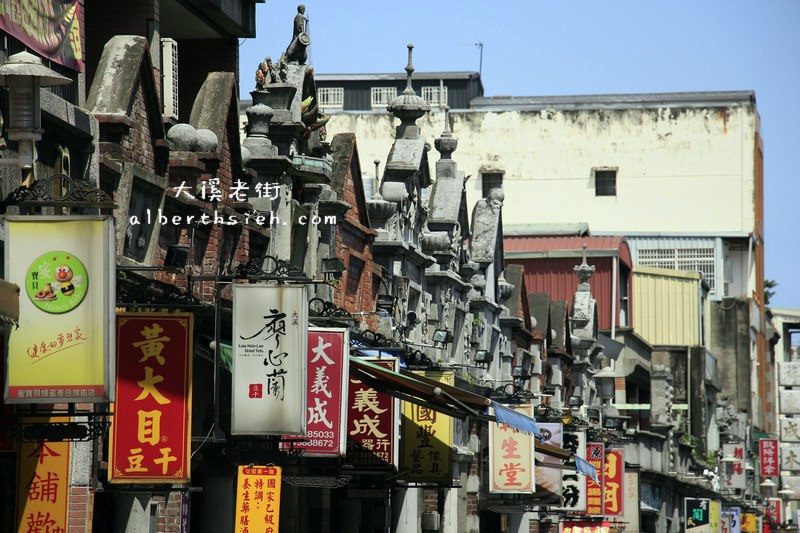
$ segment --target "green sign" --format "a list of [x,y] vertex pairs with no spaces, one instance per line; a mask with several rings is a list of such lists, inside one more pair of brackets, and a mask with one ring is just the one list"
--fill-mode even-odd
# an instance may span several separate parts
[[35,306],[46,312],[56,314],[66,313],[76,308],[83,300],[86,295],[88,287],[88,275],[82,262],[72,254],[64,251],[52,251],[43,254],[31,263],[26,276],[25,286],[27,294]]

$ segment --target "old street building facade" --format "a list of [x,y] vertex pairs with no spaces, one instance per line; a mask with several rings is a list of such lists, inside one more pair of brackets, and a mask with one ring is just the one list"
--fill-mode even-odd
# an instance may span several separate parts
[[[754,103],[741,95],[726,95],[721,103],[691,101],[675,116],[649,103],[643,112],[669,146],[668,124],[697,134],[699,117],[756,148],[737,191],[747,208],[694,235],[685,227],[653,244],[646,240],[659,228],[634,228],[617,219],[604,225],[607,205],[568,210],[554,202],[521,207],[521,168],[560,175],[555,163],[507,154],[483,137],[496,113],[512,113],[523,132],[532,118],[557,124],[562,150],[603,144],[571,109],[553,114],[465,108],[490,105],[474,73],[415,75],[410,44],[406,71],[369,86],[369,77],[354,79],[366,93],[353,98],[308,66],[306,13],[299,6],[291,42],[258,65],[241,138],[237,40],[255,35],[254,1],[218,3],[164,0],[138,3],[52,2],[72,36],[70,52],[55,55],[36,40],[21,19],[2,18],[6,47],[0,75],[6,129],[3,174],[5,272],[0,309],[6,328],[5,388],[0,423],[0,528],[4,531],[179,531],[464,532],[588,530],[683,531],[690,500],[707,520],[765,520],[762,497],[775,495],[766,478],[788,487],[794,478],[752,474],[760,444],[776,432],[774,375],[767,364],[760,220],[760,144]],[[103,335],[99,355],[101,383],[68,382],[75,368],[53,366],[90,340]],[[20,133],[16,80],[32,76],[55,88],[40,90],[41,128]],[[92,222],[107,228],[91,252],[70,251],[93,236],[73,229],[46,235],[47,228]],[[609,151],[602,162],[586,161],[594,180],[625,168]],[[664,161],[677,148],[637,147],[629,139],[620,154],[658,153]],[[789,312],[771,317],[783,338],[792,339],[796,321]],[[363,108],[381,110],[365,118],[332,113],[337,106]],[[778,360],[788,366],[797,359],[789,341]],[[60,320],[69,326],[60,336],[41,329]],[[677,252],[703,248],[705,263]],[[36,238],[19,236],[27,223],[42,231]],[[661,263],[647,264],[643,250],[657,250]],[[77,327],[79,310],[97,329]],[[524,140],[504,130],[497,138]],[[241,324],[258,324],[255,335]]]

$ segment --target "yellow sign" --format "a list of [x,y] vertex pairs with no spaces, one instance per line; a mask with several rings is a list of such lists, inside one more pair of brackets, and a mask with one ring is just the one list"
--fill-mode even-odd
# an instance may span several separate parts
[[[19,445],[18,458],[17,501],[17,533],[27,533],[33,531],[67,531],[67,511],[69,483],[70,449],[70,442],[44,442],[32,443],[24,442]],[[46,421],[51,423],[68,422],[68,418],[63,417],[59,418],[54,417]],[[38,423],[44,419],[36,419]]]
[[[421,482],[452,482],[452,452],[453,418],[429,408],[408,402],[403,402],[402,464],[401,471],[406,471],[402,479]],[[454,384],[454,372],[427,371],[419,373],[429,378],[450,385]]]
[[758,525],[756,519],[756,515],[753,513],[745,513],[742,515],[741,530],[742,533],[758,533]]
[[238,470],[235,527],[235,533],[278,533],[281,489],[281,468],[274,466],[239,466]]
[[718,501],[713,501],[713,499],[710,503],[709,512],[709,521],[710,529],[711,533],[720,533],[720,523],[721,503]]
[[5,395],[7,403],[99,402],[113,400],[113,361],[105,355],[113,353],[113,321],[115,305],[114,236],[113,219],[108,216],[29,216],[25,217],[6,217],[6,251],[5,255],[6,279],[21,287],[19,327],[8,338],[8,365]]

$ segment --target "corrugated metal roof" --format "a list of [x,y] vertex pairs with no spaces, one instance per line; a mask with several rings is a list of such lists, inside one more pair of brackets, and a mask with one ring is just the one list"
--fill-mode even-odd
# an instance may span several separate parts
[[583,254],[583,245],[586,244],[586,257],[611,257],[619,255],[621,262],[632,268],[631,255],[626,239],[621,236],[597,236],[589,237],[567,236],[546,237],[526,236],[506,236],[504,240],[504,251],[507,259],[536,258],[579,257]]
[[700,273],[637,266],[633,270],[633,289],[634,293],[633,312],[637,332],[653,345],[695,346],[701,343],[700,325],[701,305],[699,289],[701,280]]

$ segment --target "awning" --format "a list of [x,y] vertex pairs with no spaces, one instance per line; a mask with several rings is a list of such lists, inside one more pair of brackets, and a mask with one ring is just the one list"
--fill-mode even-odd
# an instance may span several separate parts
[[[499,417],[487,413],[489,407],[497,408],[498,404],[487,398],[450,385],[445,384],[407,370],[402,370],[398,373],[373,364],[355,356],[350,356],[350,368],[353,375],[375,389],[405,401],[433,409],[446,415],[461,419],[468,416],[492,422],[504,423],[527,433],[532,433],[531,428],[538,428],[536,421],[530,417],[515,412],[513,417],[506,416],[508,409],[504,408]],[[565,449],[537,441],[535,445],[537,452],[564,460],[573,459],[573,454]]]

